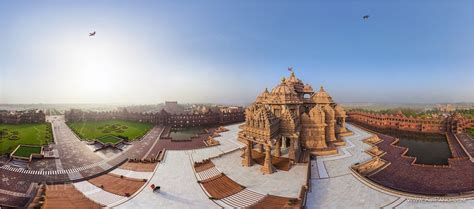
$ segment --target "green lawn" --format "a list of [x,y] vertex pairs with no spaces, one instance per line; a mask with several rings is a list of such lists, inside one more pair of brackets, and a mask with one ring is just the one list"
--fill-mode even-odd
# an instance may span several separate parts
[[37,146],[39,147],[20,146],[16,151],[14,154],[15,156],[24,157],[30,157],[31,154],[40,154],[41,152],[41,147]]
[[113,144],[115,144],[121,141],[123,139],[114,136],[112,135],[105,135],[105,136],[97,138],[97,140],[105,144],[107,143],[115,145]]
[[474,128],[470,128],[469,131],[470,134],[473,138],[474,136]]
[[118,120],[106,120],[102,121],[97,121],[75,122],[71,122],[67,124],[77,135],[83,139],[90,140],[96,139],[103,136],[108,135],[113,135],[122,138],[132,140],[139,138],[148,132],[153,126],[153,124],[128,121]]
[[21,124],[17,125],[9,124],[0,124],[0,154],[11,153],[19,144],[38,145],[44,145],[50,143],[52,140],[51,125],[48,123],[41,124]]

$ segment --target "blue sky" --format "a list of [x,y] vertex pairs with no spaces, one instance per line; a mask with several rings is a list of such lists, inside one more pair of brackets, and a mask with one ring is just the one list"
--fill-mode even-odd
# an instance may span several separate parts
[[[0,6],[0,103],[157,103],[166,100],[177,100],[183,102],[250,103],[263,89],[275,86],[283,76],[288,76],[287,66],[293,66],[297,76],[317,89],[321,84],[338,102],[394,102],[398,103],[453,102],[474,102],[474,1],[468,1],[305,1],[89,1],[2,1]],[[90,31],[97,31],[96,37],[87,37]],[[362,15],[371,15],[367,21],[362,20]]]

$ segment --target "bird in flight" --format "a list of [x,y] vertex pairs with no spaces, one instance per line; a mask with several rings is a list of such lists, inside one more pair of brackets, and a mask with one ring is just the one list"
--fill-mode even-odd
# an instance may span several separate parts
[[93,31],[95,32],[89,33],[89,36],[95,36],[96,32],[97,31]]
[[369,17],[369,15],[366,15],[362,17],[364,18],[362,19],[367,20]]

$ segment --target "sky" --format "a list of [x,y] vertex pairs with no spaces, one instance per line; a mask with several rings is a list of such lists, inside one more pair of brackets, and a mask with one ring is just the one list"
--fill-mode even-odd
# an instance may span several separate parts
[[[378,1],[287,1],[251,0],[231,1],[223,0],[183,1],[123,1],[119,0],[89,1],[14,1],[0,0],[0,103],[112,103],[145,104],[160,103],[166,100],[176,100],[183,103],[251,103],[267,86],[270,90],[289,74],[287,67],[293,67],[297,77],[317,89],[323,85],[336,102],[419,103],[458,102],[474,102],[474,1],[467,0],[451,1],[424,0]],[[96,30],[96,37],[87,35]],[[363,15],[370,15],[369,19],[363,20]]]

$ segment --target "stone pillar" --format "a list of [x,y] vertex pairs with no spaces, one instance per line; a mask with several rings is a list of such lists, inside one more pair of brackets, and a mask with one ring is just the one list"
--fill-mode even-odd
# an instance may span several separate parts
[[274,172],[274,169],[272,164],[271,147],[270,145],[266,145],[265,148],[265,159],[264,164],[261,168],[261,172],[264,174],[270,174]]
[[294,143],[294,139],[291,139],[290,137],[290,141],[289,154],[289,159],[290,159],[294,161],[296,158],[295,148]]
[[327,148],[327,146],[325,138],[325,133],[324,126],[319,126],[321,127],[317,127],[316,137],[316,144],[315,148],[318,149],[322,149]]
[[279,140],[277,140],[277,142],[274,155],[276,156],[274,157],[280,157],[281,155],[281,139]]
[[295,162],[298,162],[300,157],[301,151],[300,141],[299,138],[294,138],[295,155]]
[[346,123],[345,125],[346,121],[346,117],[342,117],[341,119],[340,132],[343,133],[347,132],[346,125],[345,127]]
[[248,167],[252,166],[254,162],[252,156],[252,148],[253,142],[251,141],[246,141],[247,145],[245,149],[244,154],[242,161],[242,166],[247,167]]
[[333,142],[337,140],[335,134],[335,120],[331,120],[327,122],[328,125],[326,127],[326,141],[329,142]]

